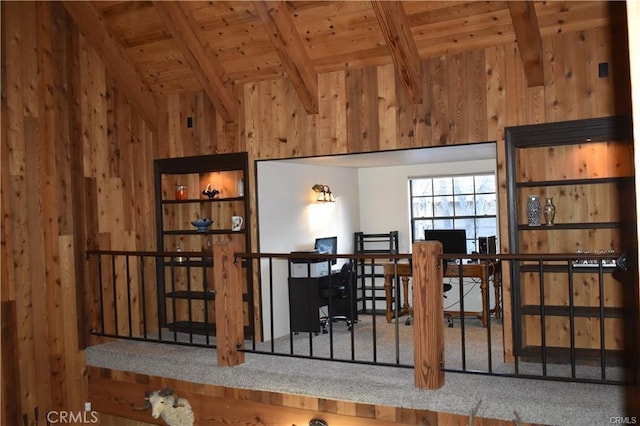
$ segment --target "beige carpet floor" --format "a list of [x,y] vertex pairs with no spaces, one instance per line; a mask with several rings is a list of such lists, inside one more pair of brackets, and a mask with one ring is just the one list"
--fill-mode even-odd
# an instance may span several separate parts
[[[215,349],[122,340],[88,348],[86,355],[88,365],[170,377],[194,382],[217,384],[227,386],[316,396],[326,398],[466,414],[479,403],[478,416],[508,420],[521,420],[527,423],[569,425],[607,425],[612,417],[640,415],[625,409],[625,388],[621,386],[571,383],[457,373],[446,373],[444,387],[433,392],[414,388],[413,368],[364,365],[341,362],[321,361],[295,357],[267,355],[248,353],[244,364],[233,368],[220,368],[215,365]],[[377,361],[401,365],[413,363],[412,326],[405,326],[403,321],[387,324],[383,317],[376,317],[376,340],[372,338],[373,318],[362,316],[354,328],[354,359],[372,361],[375,346]],[[334,323],[332,334],[303,333],[278,339],[272,344],[276,351],[284,354],[330,356],[332,346],[334,358],[351,358],[351,333],[343,323]],[[486,330],[475,320],[465,322],[466,356],[467,368],[487,371]],[[455,328],[446,328],[446,368],[460,368],[462,364],[461,327],[457,320]],[[501,329],[499,322],[492,325],[492,354],[494,371],[513,367],[502,362]],[[270,350],[272,343],[262,343],[256,348]],[[399,331],[399,338],[396,344],[394,329]]]

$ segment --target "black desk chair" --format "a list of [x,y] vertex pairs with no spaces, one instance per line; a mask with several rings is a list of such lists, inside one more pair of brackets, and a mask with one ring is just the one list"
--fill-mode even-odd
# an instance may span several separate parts
[[354,263],[351,261],[344,264],[339,273],[328,277],[331,279],[320,281],[318,292],[319,298],[319,305],[328,307],[328,315],[320,318],[320,323],[323,333],[327,333],[327,324],[330,322],[345,321],[349,331],[357,319],[356,309],[354,305],[353,288]]
[[[443,283],[443,298],[447,298],[446,293],[452,289],[452,285],[448,283]],[[453,317],[451,314],[445,313],[445,318],[450,328],[454,327],[453,321]],[[411,325],[413,321],[413,315],[411,315],[405,322],[406,325]],[[447,263],[446,259],[443,263],[443,277],[446,273],[447,267]],[[409,262],[412,269],[412,261],[410,258]]]

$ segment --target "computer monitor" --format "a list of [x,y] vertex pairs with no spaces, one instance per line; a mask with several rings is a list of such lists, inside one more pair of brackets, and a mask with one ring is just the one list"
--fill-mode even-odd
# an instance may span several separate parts
[[[314,248],[321,254],[337,254],[337,237],[335,236],[330,237],[316,238]],[[331,263],[336,264],[338,259],[332,259]]]
[[432,240],[441,241],[443,248],[443,254],[467,254],[466,235],[466,231],[463,229],[447,229],[437,230],[429,229],[425,231],[425,240]]

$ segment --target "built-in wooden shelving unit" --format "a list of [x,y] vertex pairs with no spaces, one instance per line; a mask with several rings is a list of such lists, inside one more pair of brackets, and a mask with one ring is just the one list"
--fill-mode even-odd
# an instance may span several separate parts
[[[245,251],[250,251],[249,220],[248,179],[248,153],[224,154],[162,159],[154,161],[157,244],[160,252],[180,252],[189,253],[190,257],[171,256],[158,263],[158,308],[162,326],[174,331],[198,334],[215,334],[215,284],[213,278],[213,258],[205,255],[211,251],[213,244],[233,241]],[[252,324],[250,312],[252,308],[251,275],[248,267],[244,285],[243,294],[245,318],[245,334],[251,333]],[[197,229],[191,222],[197,219],[210,219],[214,222],[205,229]],[[244,222],[240,230],[233,230],[231,224],[232,216],[241,216]],[[211,198],[202,192],[207,189],[219,191]],[[182,194],[178,195],[177,186],[182,186]],[[201,255],[193,257],[195,252]]]
[[[575,253],[579,250],[594,253],[602,250],[619,254],[637,247],[633,154],[633,143],[629,117],[609,117],[603,118],[507,128],[505,132],[507,164],[507,195],[511,201],[508,211],[510,250],[514,253]],[[515,331],[514,353],[524,360],[539,360],[543,352],[553,361],[566,362],[572,353],[578,362],[587,362],[594,357],[606,355],[608,359],[621,356],[625,346],[625,333],[626,315],[636,302],[625,297],[625,283],[638,283],[637,275],[622,271],[610,264],[587,266],[554,262],[542,265],[530,262],[516,262],[511,269],[510,283],[514,301]],[[526,210],[527,196],[537,194],[544,204],[545,198],[552,197],[556,212],[553,225],[532,226],[528,224]]]

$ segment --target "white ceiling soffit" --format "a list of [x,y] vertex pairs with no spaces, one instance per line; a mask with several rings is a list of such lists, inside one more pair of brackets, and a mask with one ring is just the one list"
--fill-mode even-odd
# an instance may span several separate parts
[[496,143],[481,143],[441,147],[419,148],[356,154],[346,154],[329,156],[309,157],[294,159],[285,159],[277,161],[295,164],[305,164],[323,166],[357,168],[384,167],[436,163],[496,159]]

